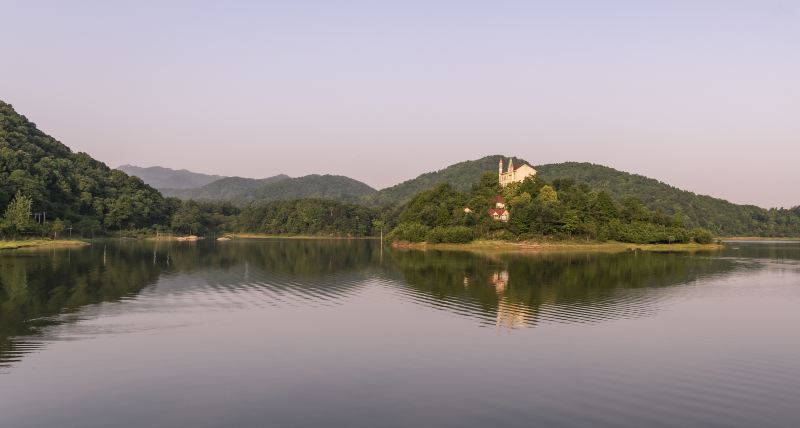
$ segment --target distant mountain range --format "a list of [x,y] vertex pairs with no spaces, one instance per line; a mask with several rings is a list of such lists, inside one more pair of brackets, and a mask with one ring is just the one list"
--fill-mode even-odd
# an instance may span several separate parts
[[[800,220],[800,208],[792,208],[797,216],[778,215],[785,210],[768,210],[752,205],[739,205],[724,200],[679,189],[654,179],[590,163],[567,162],[535,166],[539,177],[549,182],[561,179],[569,179],[584,183],[594,190],[607,192],[617,199],[632,197],[638,198],[650,208],[660,210],[671,215],[681,215],[689,226],[703,227],[723,236],[744,235],[771,235],[776,230],[793,230],[794,225],[784,222]],[[222,178],[195,188],[183,189],[162,188],[148,178],[140,177],[147,183],[159,189],[166,195],[189,199],[223,200],[237,202],[262,201],[308,198],[319,198],[372,205],[401,204],[408,201],[418,192],[429,189],[440,183],[449,183],[459,190],[468,190],[486,172],[497,172],[498,154],[479,159],[457,163],[437,171],[431,172],[378,191],[366,184],[348,177],[331,175],[314,175],[292,178],[282,174],[263,179],[255,179],[232,177]],[[170,170],[179,175],[197,173]],[[514,157],[514,163],[519,164],[527,161]],[[800,233],[800,223],[798,223],[795,235]]]
[[217,175],[211,175],[193,172],[184,169],[178,170],[158,166],[148,167],[141,167],[130,165],[123,165],[116,168],[130,175],[138,177],[147,184],[159,190],[166,189],[188,189],[200,187],[225,177]]
[[165,196],[174,196],[183,199],[212,200],[238,202],[285,200],[311,198],[328,199],[346,202],[360,202],[377,191],[366,184],[348,177],[333,175],[310,175],[294,178],[281,174],[269,178],[257,179],[234,177],[223,178],[194,189],[160,189]]

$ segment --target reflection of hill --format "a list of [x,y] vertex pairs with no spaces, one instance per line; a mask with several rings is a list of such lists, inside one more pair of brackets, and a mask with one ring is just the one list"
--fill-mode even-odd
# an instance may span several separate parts
[[36,334],[41,327],[57,323],[55,316],[91,304],[108,301],[115,301],[138,292],[147,285],[157,281],[161,268],[148,263],[148,255],[139,248],[133,246],[109,247],[101,244],[77,250],[68,249],[49,252],[27,252],[3,255],[0,259],[0,366],[19,358],[20,354],[35,348],[36,343],[24,340],[12,340],[12,336],[27,336]]
[[725,273],[735,268],[733,261],[678,254],[635,253],[609,254],[557,254],[535,255],[508,254],[491,257],[465,252],[413,251],[394,251],[392,261],[412,289],[411,296],[416,300],[479,318],[484,323],[509,328],[546,321],[557,322],[595,322],[606,319],[633,317],[647,314],[664,294],[653,289],[691,282],[703,276]]
[[377,260],[376,243],[364,240],[303,240],[277,239],[273,240],[250,240],[194,245],[172,245],[160,247],[158,251],[165,260],[168,252],[170,260],[168,274],[171,281],[162,281],[155,293],[166,294],[197,293],[210,287],[219,290],[237,289],[250,292],[249,299],[260,298],[267,301],[277,293],[290,293],[295,296],[305,296],[306,302],[312,302],[315,297],[326,296],[326,300],[334,300],[354,290],[371,275],[370,269]]
[[[37,349],[41,328],[68,321],[61,315],[91,304],[117,301],[125,297],[135,297],[145,309],[153,309],[175,297],[186,298],[190,304],[205,298],[206,304],[228,302],[238,299],[246,303],[268,302],[274,300],[307,304],[336,301],[358,289],[370,275],[370,266],[375,266],[379,256],[374,242],[361,240],[337,241],[272,240],[274,241],[180,243],[119,241],[110,241],[79,249],[5,254],[0,257],[0,366],[16,361],[25,353]],[[226,299],[210,299],[216,295]]]

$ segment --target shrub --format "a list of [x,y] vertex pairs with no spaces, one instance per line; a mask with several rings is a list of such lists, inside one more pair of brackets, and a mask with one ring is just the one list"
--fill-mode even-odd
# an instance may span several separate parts
[[701,228],[697,228],[692,231],[692,238],[696,244],[709,244],[713,243],[714,239],[713,234],[709,231]]
[[392,241],[421,242],[426,240],[428,236],[430,228],[420,223],[414,222],[405,222],[400,224],[387,235],[387,238]]
[[429,243],[467,243],[473,241],[473,233],[470,228],[463,226],[457,226],[445,227],[439,226],[430,229],[426,236],[425,240]]

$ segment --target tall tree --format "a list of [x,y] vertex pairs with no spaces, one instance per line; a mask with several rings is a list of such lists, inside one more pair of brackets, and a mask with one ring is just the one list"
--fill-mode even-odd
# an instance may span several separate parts
[[12,232],[15,240],[18,233],[23,233],[31,227],[31,219],[33,200],[29,197],[24,195],[20,192],[17,192],[13,200],[11,201],[6,209],[3,219],[3,225]]

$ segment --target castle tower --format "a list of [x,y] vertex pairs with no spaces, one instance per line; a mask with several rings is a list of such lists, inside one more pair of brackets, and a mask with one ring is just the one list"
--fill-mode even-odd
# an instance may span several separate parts
[[537,172],[530,165],[523,163],[515,169],[514,165],[513,158],[509,158],[508,167],[506,171],[503,170],[503,159],[501,158],[499,162],[499,183],[501,187],[505,187],[510,184],[516,182],[522,182],[527,177],[535,176]]

